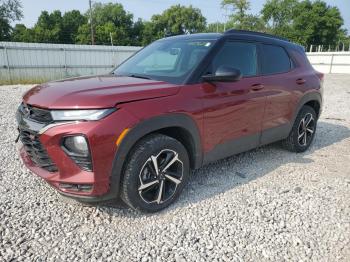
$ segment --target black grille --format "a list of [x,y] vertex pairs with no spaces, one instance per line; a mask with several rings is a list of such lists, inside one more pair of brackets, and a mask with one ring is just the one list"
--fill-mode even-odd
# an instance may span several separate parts
[[20,109],[21,112],[23,116],[29,119],[42,123],[49,123],[53,121],[50,111],[48,110],[35,107],[25,104],[21,104]]
[[23,130],[20,130],[20,139],[22,142],[27,153],[32,161],[38,166],[50,172],[54,172],[58,171],[57,167],[56,166],[50,158],[47,153],[47,152],[41,143],[39,139],[39,136],[35,133]]

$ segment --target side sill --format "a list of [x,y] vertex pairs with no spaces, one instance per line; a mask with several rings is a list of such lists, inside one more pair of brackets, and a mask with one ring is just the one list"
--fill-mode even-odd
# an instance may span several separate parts
[[256,133],[256,134],[245,136],[244,137],[228,141],[228,142],[217,145],[210,151],[204,155],[203,165],[222,159],[227,157],[253,149],[259,146],[260,133]]

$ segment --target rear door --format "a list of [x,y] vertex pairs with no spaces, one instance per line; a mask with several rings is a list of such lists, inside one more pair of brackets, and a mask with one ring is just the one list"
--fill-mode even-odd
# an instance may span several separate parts
[[269,44],[260,44],[260,52],[259,52],[261,64],[261,82],[264,87],[267,97],[265,110],[262,123],[262,129],[261,144],[264,144],[280,140],[284,138],[288,135],[290,128],[290,120],[294,112],[293,109],[297,98],[294,94],[296,85],[295,76],[292,72],[293,70],[293,63],[285,49],[281,46]]
[[205,148],[207,152],[204,161],[208,162],[256,147],[258,145],[261,132],[261,125],[265,104],[265,95],[261,85],[261,79],[258,75],[259,68],[257,58],[258,46],[255,42],[233,41],[227,40],[223,45],[214,58],[206,73],[214,73],[219,66],[229,66],[238,69],[242,72],[243,76],[241,80],[234,82],[226,82],[204,83],[202,87],[204,93],[203,97],[204,115]]

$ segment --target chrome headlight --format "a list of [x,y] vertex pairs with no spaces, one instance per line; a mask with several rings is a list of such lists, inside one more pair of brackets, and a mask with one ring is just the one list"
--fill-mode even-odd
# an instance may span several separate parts
[[52,119],[55,121],[77,121],[81,120],[90,121],[99,120],[107,116],[116,110],[115,108],[112,108],[108,109],[102,109],[82,110],[53,110],[51,111]]

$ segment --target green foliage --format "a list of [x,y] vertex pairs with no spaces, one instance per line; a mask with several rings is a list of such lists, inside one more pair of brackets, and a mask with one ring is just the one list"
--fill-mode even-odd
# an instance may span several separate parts
[[329,6],[323,1],[317,1],[313,2],[306,0],[300,3],[295,9],[295,13],[292,26],[292,31],[294,34],[292,37],[293,40],[299,43],[305,45],[322,43],[320,44],[328,44],[332,45],[337,43],[340,39],[343,32],[341,28],[343,24],[343,20],[341,16],[340,12],[338,8]]
[[343,24],[343,20],[337,7],[328,6],[325,2],[319,0],[312,2],[309,0],[300,1],[294,0],[269,0],[264,6],[261,12],[263,20],[268,24],[268,31],[274,34],[288,38],[293,41],[303,45],[317,44],[332,45],[336,44],[339,40],[344,32],[341,28]]
[[230,15],[230,20],[235,24],[237,29],[244,29],[243,26],[246,22],[247,13],[250,8],[250,2],[247,0],[222,0],[221,4],[223,8],[227,8],[232,7],[233,9],[233,14]]
[[12,41],[21,42],[33,42],[33,34],[32,29],[28,29],[24,24],[16,24],[12,32]]
[[218,22],[216,23],[212,23],[208,24],[208,25],[205,31],[208,32],[210,32],[221,33],[225,31],[225,24],[223,23]]
[[75,39],[78,31],[79,26],[85,24],[87,21],[85,16],[81,15],[79,11],[74,10],[67,12],[62,16],[61,11],[56,10],[51,13],[46,12],[48,11],[43,11],[39,17],[37,22],[33,28],[27,28],[22,24],[17,24],[13,30],[12,37],[12,41],[25,42],[53,43],[75,43]]
[[19,0],[0,0],[0,41],[6,41],[11,39],[11,30],[12,32],[11,22],[18,20],[23,17],[21,9],[22,8],[20,3]]
[[78,10],[74,10],[67,12],[63,15],[62,20],[61,26],[62,30],[61,38],[63,43],[71,44],[75,43],[78,32],[79,27],[87,23],[88,20],[87,20],[86,16],[82,15]]
[[[343,21],[338,8],[329,6],[322,0],[267,0],[259,16],[250,14],[250,0],[221,0],[222,7],[230,12],[228,23],[212,23],[207,26],[205,18],[199,9],[192,6],[173,5],[160,14],[153,15],[149,21],[138,20],[134,21],[133,15],[125,10],[120,3],[95,3],[92,8],[93,28],[96,44],[115,45],[146,45],[155,40],[170,35],[186,34],[202,32],[222,32],[230,28],[267,32],[285,37],[295,42],[305,45],[315,44],[336,45],[340,41],[344,43],[350,43],[347,33],[342,27]],[[70,43],[85,44],[91,44],[90,13],[81,14],[77,9],[62,14],[57,10],[50,13],[46,11],[42,12],[33,28],[27,28],[22,24],[18,24],[12,29],[10,23],[21,18],[21,8],[19,0],[0,0],[0,40],[8,40],[26,42]]]
[[33,29],[34,36],[35,42],[44,43],[62,43],[62,16],[60,10],[56,10],[51,13],[46,12],[48,11],[43,11],[39,17],[38,20]]
[[90,25],[88,24],[82,24],[78,29],[77,33],[75,37],[75,43],[78,44],[91,44],[91,36]]
[[[93,23],[94,27],[95,39],[95,44],[111,44],[111,35],[112,37],[114,45],[129,45],[133,44],[132,39],[134,39],[133,34],[134,25],[133,20],[133,15],[125,11],[122,5],[118,3],[109,3],[105,4],[99,3],[95,3],[92,8]],[[79,27],[78,32],[76,38],[76,42],[82,44],[91,44],[91,33],[90,24],[84,24]],[[88,10],[85,15],[86,19],[88,19],[90,14]]]
[[248,12],[250,9],[250,2],[247,0],[223,0],[221,3],[222,7],[228,10],[231,8],[233,13],[229,15],[229,20],[227,24],[226,28],[232,28],[242,30],[265,31],[265,24],[259,16],[248,14]]
[[192,7],[191,4],[189,7],[178,5],[172,6],[161,14],[152,16],[151,20],[152,26],[148,25],[150,27],[147,29],[153,31],[154,37],[155,39],[164,37],[170,35],[189,34],[201,32],[205,31],[206,25],[206,19],[201,13],[200,9]]
[[290,30],[291,22],[296,12],[295,10],[298,4],[298,0],[268,0],[263,7],[262,11],[261,9],[262,18],[268,25],[272,30],[273,28],[275,34],[280,34],[286,31],[286,30]]

